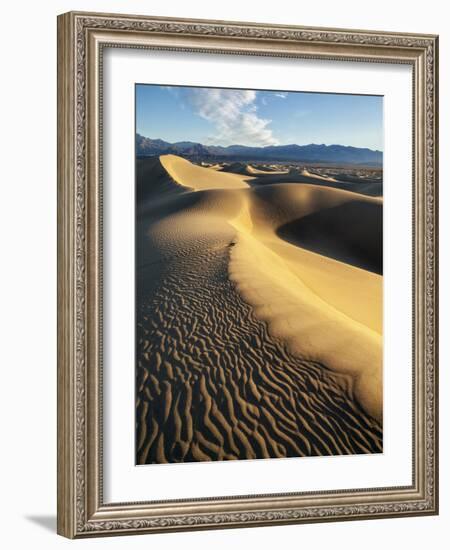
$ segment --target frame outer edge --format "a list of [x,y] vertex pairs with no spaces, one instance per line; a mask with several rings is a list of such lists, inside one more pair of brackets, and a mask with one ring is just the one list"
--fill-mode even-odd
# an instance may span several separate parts
[[[438,354],[437,313],[437,248],[438,244],[437,225],[438,40],[436,36],[337,29],[312,29],[254,23],[222,22],[79,12],[70,12],[58,17],[58,533],[69,538],[197,529],[209,529],[323,521],[335,521],[436,514],[438,510],[437,475],[437,358]],[[378,52],[384,47],[398,51],[398,57],[405,50],[426,53],[426,62],[420,89],[422,122],[417,129],[426,142],[419,155],[423,162],[421,170],[422,191],[426,200],[421,212],[426,213],[423,227],[420,231],[422,246],[418,247],[424,256],[422,275],[427,282],[422,291],[427,294],[421,316],[427,333],[422,336],[427,353],[423,354],[426,385],[422,391],[427,410],[422,410],[420,424],[427,446],[419,474],[427,494],[417,495],[418,500],[403,503],[397,500],[368,504],[318,505],[314,508],[305,509],[219,513],[171,514],[152,518],[147,516],[143,507],[135,518],[123,516],[123,509],[117,509],[118,515],[97,520],[93,513],[91,494],[95,475],[89,472],[89,420],[85,417],[89,409],[88,370],[90,324],[87,320],[89,292],[86,268],[89,272],[89,216],[92,206],[89,201],[86,161],[88,155],[86,129],[90,125],[86,119],[86,48],[87,30],[105,28],[115,33],[127,29],[134,33],[141,31],[173,36],[217,36],[251,40],[318,42],[335,45],[341,43],[357,48],[362,45]]]
[[74,218],[73,199],[74,180],[73,163],[75,146],[74,135],[75,118],[74,111],[74,92],[72,79],[74,63],[74,52],[71,46],[74,34],[73,29],[73,19],[69,13],[57,17],[57,90],[58,94],[57,115],[57,133],[58,151],[57,174],[57,248],[58,252],[57,271],[57,433],[57,533],[68,538],[74,538],[76,533],[75,508],[75,473],[74,410],[75,400],[74,391],[75,383],[73,321],[74,304],[73,295],[74,275],[73,271],[74,239],[73,222]]

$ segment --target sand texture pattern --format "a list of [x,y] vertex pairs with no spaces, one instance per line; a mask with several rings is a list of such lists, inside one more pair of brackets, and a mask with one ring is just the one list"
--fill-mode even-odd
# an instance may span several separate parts
[[[170,155],[137,160],[136,278],[137,327],[136,348],[136,460],[137,464],[372,453],[382,452],[382,287],[381,242],[382,198],[345,190],[333,181],[310,182],[314,175],[298,173],[299,182],[285,182],[284,170],[250,175],[246,165],[240,174],[195,165],[179,157]],[[267,177],[271,182],[256,182]]]

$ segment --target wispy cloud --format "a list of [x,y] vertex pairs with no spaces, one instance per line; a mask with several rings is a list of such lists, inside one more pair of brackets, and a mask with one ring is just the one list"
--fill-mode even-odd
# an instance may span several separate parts
[[275,93],[274,95],[277,97],[282,99],[286,99],[287,98],[287,94],[283,93]]
[[242,144],[256,146],[278,144],[269,126],[272,120],[262,118],[258,115],[256,102],[257,92],[250,90],[239,90],[191,88],[185,90],[186,97],[196,113],[214,126],[215,134],[209,137],[209,143],[214,144],[228,145],[233,144]]

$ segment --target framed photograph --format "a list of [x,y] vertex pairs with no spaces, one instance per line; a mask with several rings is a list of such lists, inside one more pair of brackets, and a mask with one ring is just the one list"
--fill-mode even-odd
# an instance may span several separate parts
[[437,107],[438,81],[437,36],[425,35],[72,12],[58,17],[58,532],[69,538],[435,514],[438,510],[437,333]]

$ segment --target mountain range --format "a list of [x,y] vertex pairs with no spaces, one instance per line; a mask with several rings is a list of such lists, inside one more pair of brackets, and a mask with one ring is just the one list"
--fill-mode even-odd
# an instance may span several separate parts
[[279,161],[317,162],[368,165],[382,167],[383,155],[381,151],[349,146],[317,144],[301,145],[294,144],[286,145],[275,145],[260,147],[255,147],[240,145],[221,146],[209,145],[188,141],[183,141],[172,143],[159,139],[151,139],[136,133],[136,155],[141,156],[151,156],[167,154],[173,154],[190,158],[196,158],[216,160]]

